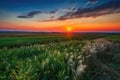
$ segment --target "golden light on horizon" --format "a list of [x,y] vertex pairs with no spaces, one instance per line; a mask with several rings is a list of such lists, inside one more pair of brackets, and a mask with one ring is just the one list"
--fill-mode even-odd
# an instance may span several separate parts
[[67,31],[70,32],[72,30],[71,27],[67,27]]
[[116,32],[120,31],[120,26],[118,14],[111,14],[107,15],[101,16],[94,18],[89,17],[87,18],[79,18],[71,19],[60,21],[44,22],[34,22],[28,19],[26,20],[17,20],[13,18],[10,18],[12,19],[6,21],[0,22],[0,30],[13,30],[11,31],[17,30],[32,31],[43,31],[47,32],[45,31],[62,32],[79,32],[79,31],[83,32],[81,31],[90,32],[94,31],[97,32],[101,31],[105,32],[105,31],[109,32],[114,31],[118,31]]

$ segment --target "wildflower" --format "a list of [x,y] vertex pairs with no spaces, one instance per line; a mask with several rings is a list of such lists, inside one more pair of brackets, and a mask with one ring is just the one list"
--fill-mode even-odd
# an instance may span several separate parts
[[44,69],[46,63],[45,62],[45,61],[41,63],[41,68]]
[[77,59],[81,59],[81,56],[78,56]]
[[79,44],[80,47],[83,45]]
[[80,80],[81,80],[81,78],[83,74],[85,71],[85,69],[88,67],[86,65],[82,65],[82,64],[78,66],[76,71],[77,79]]
[[72,58],[69,58],[68,63],[69,66],[72,67],[74,66],[74,62]]
[[95,47],[90,49],[90,53],[97,53],[97,51]]
[[32,62],[32,60],[28,58],[28,61],[31,62]]
[[71,55],[70,58],[73,59],[74,57],[74,55]]
[[79,60],[78,63],[78,65],[81,65],[82,64],[82,60]]
[[60,55],[60,52],[58,50],[57,54]]
[[66,56],[66,57],[67,59],[69,55],[68,54],[67,52],[65,56]]
[[68,56],[68,53],[66,53],[66,56]]

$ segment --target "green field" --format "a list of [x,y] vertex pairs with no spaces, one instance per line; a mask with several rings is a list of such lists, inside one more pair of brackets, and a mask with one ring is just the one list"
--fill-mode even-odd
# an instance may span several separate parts
[[14,36],[9,36],[11,35],[7,36],[1,36],[0,39],[0,48],[5,47],[16,47],[30,45],[37,44],[41,44],[42,43],[43,44],[51,42],[58,42],[72,40],[77,40],[75,39],[79,40],[83,40],[84,39],[85,40],[98,38],[106,36],[104,35],[69,35],[71,36],[64,34],[66,35],[39,35],[41,36],[35,35],[36,36],[31,35],[23,36],[25,35],[21,36],[18,35]]
[[105,37],[107,40],[115,42],[120,42],[120,35],[109,35]]
[[[75,35],[69,36],[63,35],[57,36],[59,35],[48,35],[42,36],[44,35],[36,36],[1,36],[0,39],[0,80],[120,80],[120,36],[118,35],[98,34],[100,35],[90,35],[86,34],[88,35]],[[107,49],[102,51],[102,47],[96,52],[95,52],[95,58],[97,57],[98,62],[94,61],[92,60],[94,55],[91,52],[93,52],[94,54],[94,51],[89,52],[88,48],[93,49],[88,46],[92,46],[102,44],[102,42],[99,42],[99,38],[104,42],[107,44],[107,48],[106,47],[106,45],[104,46]],[[85,68],[83,67],[78,67],[82,65],[87,65],[87,67],[85,70],[81,70]],[[86,57],[90,54],[93,57]],[[112,43],[107,43],[107,41],[109,41]],[[97,41],[95,42],[96,39],[98,39],[98,43]],[[82,61],[82,64],[80,64],[80,61]],[[82,71],[80,73],[79,69],[80,70]],[[103,39],[100,38],[105,38]]]

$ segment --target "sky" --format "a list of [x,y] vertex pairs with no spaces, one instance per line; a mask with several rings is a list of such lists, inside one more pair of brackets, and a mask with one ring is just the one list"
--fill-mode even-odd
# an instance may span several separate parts
[[65,32],[69,31],[74,32],[120,32],[120,0],[0,0],[0,31],[6,31],[4,30],[11,31],[25,31],[44,32]]

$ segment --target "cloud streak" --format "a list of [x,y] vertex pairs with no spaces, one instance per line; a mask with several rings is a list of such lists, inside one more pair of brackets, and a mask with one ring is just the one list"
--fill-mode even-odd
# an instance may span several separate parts
[[97,0],[90,0],[86,3],[89,4],[93,4],[97,3]]
[[43,13],[40,11],[33,11],[31,12],[27,13],[29,14],[17,16],[19,18],[31,18],[38,14]]
[[97,6],[96,7],[86,8],[83,9],[79,8],[78,9],[76,12],[71,12],[67,13],[64,15],[58,18],[58,20],[63,20],[75,18],[88,17],[95,17],[107,14],[118,13],[120,12],[120,1],[118,0],[112,0],[108,2]]
[[[52,11],[46,12],[38,11],[34,11],[30,12],[25,15],[16,16],[19,18],[32,18],[36,15],[41,14],[46,14],[50,15],[48,14],[53,14],[52,16],[47,19],[38,21],[40,22],[51,21],[59,20],[63,20],[77,18],[87,17],[85,18],[90,17],[94,17],[94,18],[99,16],[109,14],[116,13],[120,13],[120,0],[109,0],[108,2],[94,6],[95,7],[83,8],[72,8],[74,7],[70,8],[62,9],[57,9]],[[54,14],[59,14],[61,13],[65,13],[60,16],[56,17],[54,17]],[[90,3],[94,3],[98,1],[96,0],[89,0]]]
[[[46,12],[38,11],[33,11],[29,12],[25,15],[20,15],[16,17],[18,18],[32,18],[36,15],[41,14],[50,14],[63,13],[71,12],[75,12],[76,8],[72,8],[74,7],[70,8],[62,9],[58,9],[51,11],[47,12],[46,10]],[[51,15],[51,17],[52,17],[52,16]]]
[[96,2],[98,0],[88,0],[91,2]]

